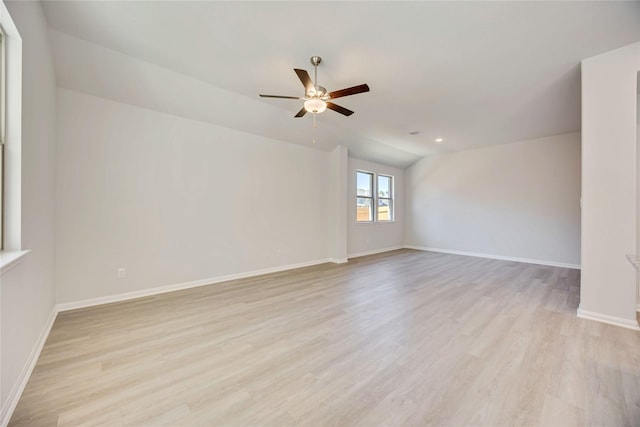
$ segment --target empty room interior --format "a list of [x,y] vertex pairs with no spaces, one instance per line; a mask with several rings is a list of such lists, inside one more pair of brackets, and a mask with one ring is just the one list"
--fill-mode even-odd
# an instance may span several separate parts
[[640,426],[640,211],[639,134],[640,100],[640,2],[417,2],[13,1],[0,1],[0,217],[0,426]]

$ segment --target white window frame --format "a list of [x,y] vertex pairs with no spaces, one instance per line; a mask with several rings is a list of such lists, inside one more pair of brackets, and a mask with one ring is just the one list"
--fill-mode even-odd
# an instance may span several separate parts
[[[367,171],[361,170],[357,170],[356,173],[356,222],[361,223],[370,223],[375,221],[376,204],[375,195],[375,191],[376,177],[375,173]],[[358,195],[358,190],[357,186],[358,178],[358,174],[365,174],[370,176],[371,190],[371,196]],[[359,221],[357,215],[358,203],[358,199],[366,199],[370,200],[371,212],[369,220],[363,221]]]
[[5,183],[4,175],[5,171],[4,158],[4,151],[6,139],[5,127],[6,119],[6,76],[7,72],[6,67],[5,54],[6,36],[4,31],[0,25],[0,251],[4,250],[4,227],[5,223],[4,218],[4,196],[4,181]]
[[[357,169],[355,183],[356,189],[356,198],[355,221],[359,224],[384,223],[391,223],[395,222],[395,178],[393,175],[360,169]],[[372,197],[358,195],[357,181],[357,177],[359,173],[367,174],[371,176],[372,190]],[[358,200],[363,198],[372,200],[371,201],[372,212],[369,220],[365,221],[359,221],[357,215]],[[389,197],[380,197],[378,193],[379,177],[385,177],[390,178],[390,192]],[[388,202],[390,219],[381,220],[378,216],[378,204],[379,200],[387,200]]]
[[0,80],[3,88],[4,102],[4,113],[3,140],[2,155],[3,159],[2,172],[2,211],[1,215],[2,229],[2,249],[0,249],[0,276],[23,259],[29,250],[22,247],[21,206],[21,187],[22,103],[22,39],[15,24],[12,19],[4,2],[0,2],[0,26],[4,34],[3,41],[4,58],[3,65],[4,74]]

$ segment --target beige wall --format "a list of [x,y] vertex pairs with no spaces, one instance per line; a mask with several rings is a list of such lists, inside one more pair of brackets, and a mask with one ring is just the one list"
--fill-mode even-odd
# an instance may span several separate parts
[[[348,166],[347,209],[348,237],[347,250],[348,256],[377,252],[385,249],[402,247],[404,240],[404,203],[405,197],[404,170],[355,158],[349,158]],[[394,176],[395,204],[395,222],[378,222],[368,223],[356,222],[356,170],[362,170]]]
[[580,265],[580,135],[574,133],[441,155],[426,157],[407,169],[405,187],[407,194],[405,244],[412,246],[528,260],[565,265]]
[[637,248],[637,152],[637,80],[640,67],[640,43],[635,43],[582,61],[582,195],[583,199],[582,220],[582,252],[581,297],[579,315],[637,329],[636,308],[637,289],[635,272],[625,258],[626,254],[634,253]]
[[[57,255],[56,270],[58,302],[63,303],[133,292],[146,289],[328,259],[330,153],[132,106],[63,89],[58,89]],[[126,268],[126,278],[117,279],[117,268]]]
[[55,78],[45,19],[39,2],[6,2],[7,7],[21,35],[23,44],[22,121],[22,184],[21,229],[22,247],[31,251],[22,261],[1,276],[0,285],[1,315],[1,389],[3,417],[8,416],[7,407],[16,396],[20,383],[24,380],[29,363],[55,307],[54,270],[55,148]]

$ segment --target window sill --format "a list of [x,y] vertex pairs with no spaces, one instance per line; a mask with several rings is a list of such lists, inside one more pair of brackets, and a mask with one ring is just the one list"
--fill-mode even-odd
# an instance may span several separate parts
[[30,251],[31,250],[23,250],[19,251],[0,251],[0,275],[5,273],[16,265],[19,264]]
[[359,225],[363,225],[380,224],[392,224],[396,222],[395,220],[391,221],[356,221],[355,223]]

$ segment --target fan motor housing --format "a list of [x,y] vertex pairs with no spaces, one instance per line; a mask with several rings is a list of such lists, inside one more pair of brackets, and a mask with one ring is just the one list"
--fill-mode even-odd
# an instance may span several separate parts
[[306,96],[313,98],[323,98],[327,93],[327,89],[322,86],[316,85],[315,87],[314,85],[314,90],[309,92]]

